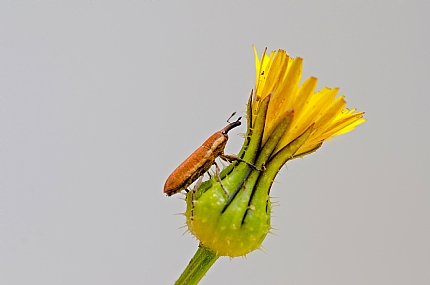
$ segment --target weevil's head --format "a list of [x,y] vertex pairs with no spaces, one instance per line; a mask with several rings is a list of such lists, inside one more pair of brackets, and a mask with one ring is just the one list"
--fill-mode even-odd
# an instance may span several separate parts
[[240,117],[234,122],[229,123],[226,127],[221,130],[221,132],[224,136],[228,137],[228,135],[227,135],[230,130],[236,127],[241,125],[241,121],[240,123],[241,117]]

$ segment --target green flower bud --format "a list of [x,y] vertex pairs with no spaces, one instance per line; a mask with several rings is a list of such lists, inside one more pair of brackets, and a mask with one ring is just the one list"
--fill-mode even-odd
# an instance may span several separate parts
[[[244,163],[233,163],[221,173],[221,182],[230,195],[226,196],[216,176],[202,184],[197,190],[188,192],[186,200],[187,204],[186,216],[189,230],[199,239],[201,244],[221,256],[228,256],[233,257],[242,256],[260,247],[262,242],[271,228],[270,222],[271,216],[270,188],[277,173],[285,162],[293,156],[309,135],[309,130],[288,145],[283,148],[272,157],[273,152],[295,113],[291,110],[281,116],[269,138],[262,147],[261,143],[270,95],[262,103],[257,115],[253,129],[248,123],[247,138],[240,154],[243,159],[263,169],[262,171],[256,170]],[[248,119],[252,116],[248,115]]]

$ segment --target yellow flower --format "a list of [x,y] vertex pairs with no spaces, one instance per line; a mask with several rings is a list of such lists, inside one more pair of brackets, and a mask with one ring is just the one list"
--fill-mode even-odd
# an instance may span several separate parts
[[294,155],[295,157],[303,155],[316,149],[327,139],[353,130],[356,126],[364,122],[363,116],[364,112],[355,112],[355,108],[351,110],[345,108],[346,103],[343,96],[336,98],[339,88],[324,88],[316,93],[317,77],[308,78],[300,87],[299,83],[302,75],[303,58],[298,58],[293,59],[282,49],[267,55],[265,49],[261,61],[254,46],[256,69],[256,82],[253,97],[252,107],[254,120],[261,103],[271,93],[271,98],[267,112],[266,123],[263,138],[263,144],[268,138],[280,116],[288,110],[294,110],[294,115],[286,133],[282,137],[275,152],[288,144],[313,125],[313,129],[309,137]]
[[303,61],[301,58],[291,59],[284,50],[279,50],[268,55],[265,51],[260,61],[256,52],[256,84],[248,103],[247,114],[248,128],[243,147],[237,156],[265,171],[259,171],[242,162],[231,163],[220,175],[225,193],[216,176],[205,182],[195,191],[190,191],[187,195],[187,209],[185,214],[189,231],[199,239],[202,246],[216,256],[242,256],[260,247],[270,229],[271,204],[269,195],[272,184],[278,172],[288,160],[308,154],[319,148],[327,139],[350,131],[363,122],[363,112],[356,112],[345,108],[346,103],[343,96],[336,98],[339,89],[324,88],[315,93],[317,78],[311,77],[299,86]]

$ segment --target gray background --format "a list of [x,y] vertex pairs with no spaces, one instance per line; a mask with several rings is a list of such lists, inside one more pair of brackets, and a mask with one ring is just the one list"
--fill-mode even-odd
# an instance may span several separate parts
[[[246,101],[254,82],[255,71],[252,44],[256,45],[260,54],[266,46],[271,50],[283,48],[292,56],[304,57],[304,78],[314,75],[319,78],[319,86],[340,87],[350,106],[365,112],[368,121],[352,132],[326,143],[316,154],[291,162],[280,173],[271,193],[282,206],[274,208],[275,235],[269,235],[263,243],[267,254],[257,251],[244,258],[220,258],[204,279],[201,284],[430,284],[430,241],[429,105],[429,4],[381,3],[370,2],[331,4],[315,2],[271,3],[156,3],[152,2],[108,3],[94,1],[71,4],[57,3],[1,3],[1,284],[172,284],[185,267],[197,248],[197,241],[183,230],[184,218],[174,214],[184,211],[185,203],[177,197],[166,198],[162,191],[164,181],[173,169],[211,134],[224,126],[226,118],[234,111],[244,114]],[[244,126],[232,131],[226,153],[236,153],[241,145]]]

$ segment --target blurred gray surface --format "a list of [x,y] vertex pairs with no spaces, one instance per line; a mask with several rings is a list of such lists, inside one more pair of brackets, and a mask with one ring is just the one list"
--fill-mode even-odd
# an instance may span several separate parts
[[[280,173],[271,193],[281,205],[274,208],[275,235],[269,235],[263,244],[267,254],[257,251],[242,259],[220,258],[200,284],[430,284],[430,239],[429,110],[429,4],[356,3],[326,4],[315,2],[273,3],[189,3],[175,4],[148,2],[115,3],[85,2],[70,4],[49,2],[19,3],[2,2],[0,12],[1,169],[0,284],[173,284],[197,249],[197,241],[183,230],[184,218],[175,214],[184,211],[185,203],[175,197],[167,198],[162,192],[164,181],[173,169],[210,135],[224,126],[226,118],[234,111],[244,115],[246,101],[254,83],[255,70],[252,44],[256,45],[260,55],[266,46],[271,50],[284,48],[292,57],[304,57],[304,79],[312,75],[319,78],[319,87],[340,87],[350,107],[366,112],[367,122],[352,132],[328,141],[316,154],[291,162]],[[226,153],[236,153],[243,141],[237,134],[246,132],[243,126],[232,131]]]

